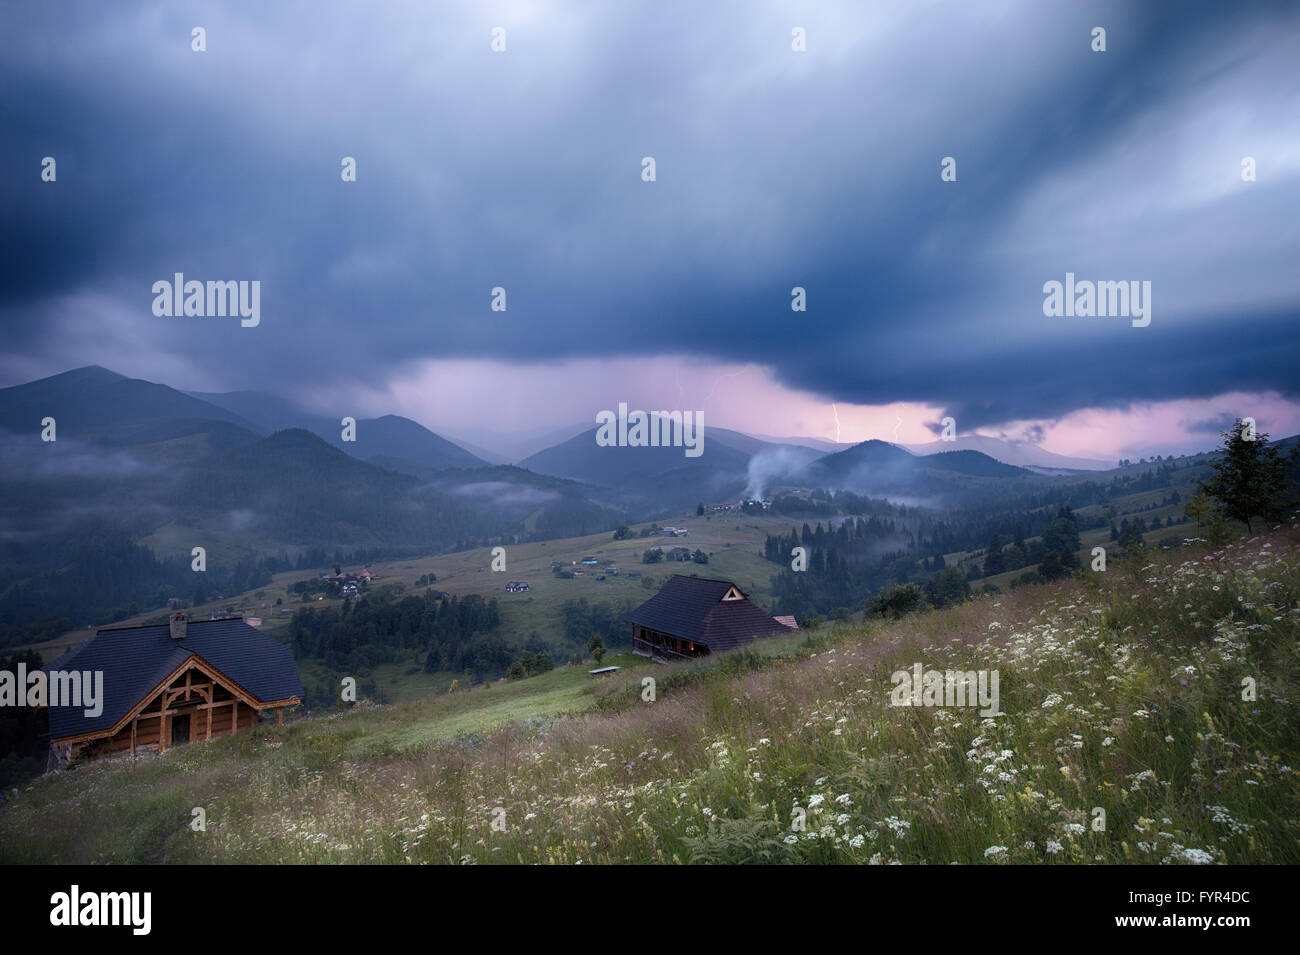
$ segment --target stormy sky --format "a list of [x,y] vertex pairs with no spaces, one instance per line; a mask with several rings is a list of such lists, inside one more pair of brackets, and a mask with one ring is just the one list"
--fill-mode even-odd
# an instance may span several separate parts
[[[1300,432],[1300,67],[1300,7],[1249,3],[466,3],[315,3],[49,3],[6,6],[0,38],[0,386],[91,363],[192,391],[275,391],[328,414],[401,412],[447,435],[477,439],[564,427],[618,405],[706,410],[707,422],[760,433],[926,441],[945,414],[962,430],[1039,440],[1056,453],[1110,455],[1207,448],[1233,415],[1252,415],[1275,436]],[[188,279],[261,281],[261,320],[154,316],[152,286],[179,271]],[[1087,280],[1151,282],[1151,320],[1045,317],[1043,284],[1070,273]],[[807,289],[807,312],[791,311],[792,287]],[[342,157],[356,158],[357,182],[341,180]],[[940,180],[943,157],[956,159],[956,182]],[[495,286],[506,288],[507,311],[490,309]],[[40,178],[45,156],[57,161],[55,182]],[[1095,26],[1106,28],[1106,52],[1092,50]],[[656,181],[642,181],[645,156],[655,158]],[[492,51],[493,28],[504,29],[505,51]],[[194,27],[205,30],[205,51],[192,50]],[[795,27],[806,35],[806,52],[791,49]],[[1254,159],[1255,181],[1242,180],[1243,158]]]

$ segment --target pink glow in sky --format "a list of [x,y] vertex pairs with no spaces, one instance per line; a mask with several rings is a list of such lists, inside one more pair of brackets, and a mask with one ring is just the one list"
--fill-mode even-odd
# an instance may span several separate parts
[[[1133,404],[1123,409],[1080,409],[1052,423],[1043,422],[1044,433],[1040,445],[1046,450],[1061,454],[1108,458],[1124,457],[1135,458],[1155,453],[1187,453],[1209,449],[1219,443],[1218,431],[1224,429],[1235,417],[1254,417],[1258,430],[1277,438],[1300,432],[1300,405],[1275,393],[1254,393],[1237,391],[1206,399],[1193,399]],[[1003,427],[1008,436],[1023,429],[1023,423],[1012,423]],[[1205,431],[1205,423],[1225,419],[1217,430]]]
[[[850,444],[873,438],[913,445],[936,440],[933,428],[945,413],[943,407],[915,401],[868,406],[834,401],[781,385],[769,369],[756,365],[726,365],[665,356],[515,365],[489,360],[422,361],[381,387],[322,391],[308,399],[318,412],[340,414],[340,401],[361,415],[399,414],[441,431],[493,448],[493,437],[544,432],[586,423],[594,427],[596,413],[627,401],[629,408],[704,411],[705,424],[761,435],[810,437]],[[1006,422],[1002,427],[981,427],[978,433],[1017,441],[1036,438],[1043,449],[1068,456],[1111,459],[1208,450],[1218,443],[1216,424],[1241,416],[1255,417],[1258,428],[1276,438],[1300,432],[1300,404],[1273,393],[1234,392],[1206,399],[1185,399],[1137,404],[1120,409],[1082,408],[1055,420]]]

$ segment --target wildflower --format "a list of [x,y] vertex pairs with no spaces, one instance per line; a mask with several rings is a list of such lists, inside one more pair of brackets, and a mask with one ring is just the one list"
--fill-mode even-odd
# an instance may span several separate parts
[[882,823],[896,835],[902,835],[910,828],[911,824],[909,821],[903,820],[895,816],[890,816]]
[[985,858],[995,857],[1007,852],[1007,847],[998,845],[994,845],[987,848],[984,853]]

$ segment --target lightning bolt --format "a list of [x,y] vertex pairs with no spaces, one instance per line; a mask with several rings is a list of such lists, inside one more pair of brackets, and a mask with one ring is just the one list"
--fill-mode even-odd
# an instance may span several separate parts
[[840,421],[838,416],[838,412],[835,402],[832,403],[832,408],[835,420],[836,434],[836,443],[839,443],[840,439]]
[[898,443],[898,430],[902,423],[903,423],[901,417],[896,415],[897,421],[894,430],[894,443]]
[[735,372],[722,374],[715,378],[701,406],[707,406],[718,385],[723,380],[737,377],[744,374],[749,371],[749,364]]

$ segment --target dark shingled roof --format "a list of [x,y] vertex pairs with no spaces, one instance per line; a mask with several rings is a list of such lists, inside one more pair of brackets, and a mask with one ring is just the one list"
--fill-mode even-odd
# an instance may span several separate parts
[[49,670],[103,671],[103,710],[97,717],[84,716],[84,707],[50,706],[50,737],[55,739],[108,730],[193,654],[221,672],[260,702],[271,702],[305,695],[291,649],[236,617],[217,621],[189,621],[184,639],[172,640],[168,623],[148,626],[100,630],[93,639],[44,667]]
[[738,600],[722,601],[723,596],[735,585],[728,581],[673,575],[658,593],[623,618],[626,622],[707,646],[711,653],[728,651],[752,642],[755,637],[786,632],[791,630],[764,612],[746,598]]

